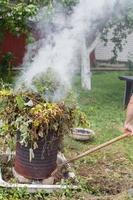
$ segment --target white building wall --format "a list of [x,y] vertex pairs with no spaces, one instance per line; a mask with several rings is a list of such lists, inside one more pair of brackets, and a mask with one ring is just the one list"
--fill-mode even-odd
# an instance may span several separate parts
[[[110,42],[108,42],[107,46],[104,46],[104,43],[101,41],[99,41],[95,50],[95,55],[97,60],[107,61],[110,60],[113,56],[112,50],[113,48],[113,44],[110,40]],[[130,60],[131,58],[131,56],[133,60],[133,33],[129,35],[127,39],[127,44],[124,46],[123,51],[118,54],[117,62],[118,61],[123,62],[127,62],[130,56]],[[132,53],[132,56],[131,55]]]

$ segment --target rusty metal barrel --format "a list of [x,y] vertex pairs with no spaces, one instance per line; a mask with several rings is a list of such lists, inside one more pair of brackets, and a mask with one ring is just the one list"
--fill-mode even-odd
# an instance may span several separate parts
[[[38,148],[34,150],[34,157],[30,162],[30,157],[29,152],[30,146],[24,147],[26,146],[22,145],[17,141],[16,148],[15,166],[15,170],[16,172],[24,177],[29,179],[40,180],[47,178],[48,178],[55,169],[57,165],[56,164],[58,149],[58,139],[52,139],[52,142],[48,141],[47,143],[47,147],[46,148],[46,143],[43,138],[42,140],[41,137],[37,143],[38,144]],[[45,148],[45,152],[44,150]]]

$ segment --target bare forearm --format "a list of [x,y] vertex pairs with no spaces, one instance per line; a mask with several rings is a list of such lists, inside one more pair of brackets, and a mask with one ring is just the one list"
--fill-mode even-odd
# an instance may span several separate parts
[[132,121],[133,121],[133,95],[132,95],[129,102],[127,109],[126,118],[126,123],[128,123]]

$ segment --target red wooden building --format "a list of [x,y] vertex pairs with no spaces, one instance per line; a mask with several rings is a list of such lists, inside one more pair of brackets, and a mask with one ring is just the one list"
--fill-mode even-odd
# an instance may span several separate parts
[[13,58],[11,62],[12,62],[13,66],[18,67],[21,63],[22,65],[23,58],[25,53],[26,41],[26,36],[24,35],[14,35],[8,31],[4,33],[3,39],[4,40],[0,41],[0,58],[1,60],[3,56],[10,52],[13,56]]

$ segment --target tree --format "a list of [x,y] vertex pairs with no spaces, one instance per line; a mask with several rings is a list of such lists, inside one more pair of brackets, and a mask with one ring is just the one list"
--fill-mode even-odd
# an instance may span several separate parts
[[[108,42],[108,33],[112,30],[112,36],[111,40],[114,44],[114,48],[113,51],[114,55],[113,59],[115,60],[118,54],[118,52],[122,50],[123,46],[126,42],[127,35],[133,31],[133,13],[132,15],[133,7],[133,2],[130,0],[116,0],[113,9],[108,8],[108,5],[104,5],[103,14],[94,18],[96,19],[90,21],[90,27],[88,27],[88,32],[82,42],[82,50],[81,57],[83,58],[81,68],[82,84],[83,88],[87,89],[91,89],[91,81],[90,64],[90,60],[89,56],[91,52],[95,49],[98,42],[100,38],[106,43]],[[11,31],[15,33],[24,33],[28,32],[27,20],[36,14],[38,10],[42,5],[47,6],[51,9],[59,1],[64,7],[67,12],[72,15],[75,4],[79,1],[80,3],[86,1],[72,0],[23,0],[19,1],[19,0],[14,1],[4,0],[0,0],[0,17],[1,15],[0,24],[0,29],[3,30],[9,29]]]
[[23,2],[15,3],[11,2],[8,0],[0,0],[0,28],[1,32],[6,31],[4,30],[9,30],[10,32],[17,33],[26,33],[27,31],[27,27],[26,23],[28,18],[32,16],[37,12],[37,8],[36,5],[32,4],[33,3],[28,4]]
[[[112,38],[111,38],[115,45],[113,51],[115,56],[117,55],[117,51],[122,49],[122,43],[126,37],[128,33],[127,30],[130,29],[130,28],[132,24],[126,22],[128,18],[124,16],[130,16],[126,14],[130,6],[127,6],[127,4],[119,4],[118,0],[114,5],[114,8],[112,2],[106,1],[108,2],[104,5],[102,15],[99,11],[99,10],[103,8],[101,7],[97,10],[98,14],[96,13],[94,18],[90,16],[90,19],[86,19],[89,21],[89,25],[88,28],[86,23],[86,28],[83,30],[84,34],[83,38],[79,40],[81,48],[80,51],[82,63],[81,64],[81,70],[82,84],[83,88],[87,89],[91,89],[91,80],[90,63],[90,59],[89,55],[96,47],[98,40],[102,37],[104,41],[108,41],[108,32],[111,30],[109,29],[113,30],[113,34]],[[71,19],[76,16],[75,15],[79,16],[79,11],[78,7],[83,7],[83,10],[79,10],[82,14],[84,11],[83,3],[87,8],[89,2],[80,0],[76,7],[73,6],[77,3],[77,0],[54,0],[52,1],[47,1],[47,5],[51,7],[56,7],[58,3],[62,3],[65,9],[66,15],[71,22]],[[72,25],[74,24],[68,24],[73,28],[69,30],[73,33],[70,35],[75,35],[75,31],[71,30],[76,28]],[[55,30],[56,28],[54,22],[53,24],[53,28],[51,28],[51,30]],[[94,6],[93,11],[97,5],[95,4],[99,2],[100,1],[96,1]],[[79,21],[82,20],[82,21],[86,20],[83,15],[83,19],[79,19]],[[122,27],[120,21],[124,21],[125,20],[125,22],[123,22],[123,26]],[[80,24],[78,24],[79,28],[78,28],[80,33]],[[63,30],[64,28],[62,25],[61,29]],[[53,22],[50,22],[50,27],[52,23]],[[103,0],[102,4],[103,6],[104,2]],[[116,33],[120,33],[117,36]],[[89,16],[85,16],[86,18]],[[81,28],[82,30],[82,26],[81,24]]]
[[[92,25],[92,29],[91,33],[87,39],[88,43],[88,45],[86,45],[86,53],[88,50],[88,55],[95,49],[99,40],[102,39],[105,44],[106,45],[110,39],[113,43],[115,45],[114,46],[112,51],[114,56],[112,58],[112,62],[115,62],[117,58],[119,51],[120,53],[123,49],[125,44],[126,44],[128,35],[133,32],[133,2],[130,0],[124,1],[118,0],[114,5],[112,12],[108,12],[109,10],[105,6],[105,10],[107,9],[108,15],[105,11],[104,14],[105,13],[102,17],[103,18],[97,18],[93,25],[93,22]],[[82,80],[82,84],[83,88],[87,89],[91,89],[91,83],[90,66],[90,62],[89,57],[87,57],[88,61],[84,62],[82,66],[82,77],[86,78]],[[108,36],[111,31],[112,33],[112,37],[110,38]]]
[[125,43],[126,45],[128,35],[132,33],[133,31],[133,3],[131,0],[127,0],[127,1],[121,3],[121,1],[117,1],[114,11],[112,16],[105,27],[104,28],[102,32],[101,38],[107,45],[107,43],[109,39],[108,35],[111,30],[112,32],[112,36],[110,39],[114,44],[113,53],[114,57],[113,55],[112,61],[114,61],[115,62],[119,52],[120,52],[123,50]]
[[[91,88],[91,74],[90,67],[91,69],[90,62],[90,55],[95,48],[96,48],[97,44],[100,39],[101,36],[103,32],[105,27],[106,27],[108,22],[110,19],[112,15],[112,11],[113,11],[110,4],[109,4],[108,3],[104,5],[102,12],[102,14],[96,14],[96,16],[93,20],[93,17],[90,21],[90,25],[87,35],[86,33],[86,38],[85,38],[82,51],[83,51],[82,55],[83,59],[82,59],[83,61],[81,67],[81,73],[82,87],[87,90],[90,90]],[[109,6],[109,9],[108,7]]]
[[[54,3],[54,0],[0,0],[0,30],[2,30],[3,31],[8,29],[9,30],[14,33],[25,33],[28,31],[27,20],[35,15],[40,7],[45,6],[49,6],[47,7],[52,8]],[[71,8],[69,7],[72,7],[78,1],[76,0],[57,0],[62,3],[63,6]]]

